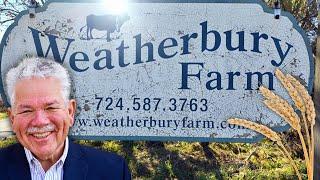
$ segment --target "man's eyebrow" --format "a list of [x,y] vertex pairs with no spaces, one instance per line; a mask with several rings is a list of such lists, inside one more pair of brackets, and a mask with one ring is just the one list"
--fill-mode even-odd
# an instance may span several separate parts
[[31,108],[33,108],[29,105],[21,104],[23,105],[19,105],[18,108],[26,109]]
[[[60,104],[57,100],[53,100],[53,101],[45,103],[44,106],[59,105]],[[27,104],[22,104],[17,106],[19,107],[17,108],[32,108],[32,106]]]
[[60,103],[56,100],[52,101],[47,103],[45,103],[45,106],[55,105],[59,105]]

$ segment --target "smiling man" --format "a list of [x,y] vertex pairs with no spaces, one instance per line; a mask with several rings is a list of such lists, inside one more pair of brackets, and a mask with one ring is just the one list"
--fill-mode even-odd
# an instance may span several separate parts
[[71,86],[68,72],[59,64],[51,60],[39,58],[26,58],[18,66],[9,70],[6,79],[6,86],[7,92],[11,105],[9,112],[9,116],[12,124],[12,128],[15,133],[19,143],[0,150],[0,175],[1,179],[47,180],[92,179],[110,179],[114,180],[119,179],[132,179],[124,159],[119,156],[114,154],[75,144],[67,139],[69,128],[73,125],[76,106],[75,100],[69,98]]

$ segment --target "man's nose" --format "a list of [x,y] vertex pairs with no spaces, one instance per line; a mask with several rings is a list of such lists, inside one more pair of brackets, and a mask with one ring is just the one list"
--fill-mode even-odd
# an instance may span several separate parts
[[34,117],[32,121],[32,125],[35,126],[40,126],[45,125],[49,123],[49,120],[44,110],[38,110],[36,111],[35,112]]

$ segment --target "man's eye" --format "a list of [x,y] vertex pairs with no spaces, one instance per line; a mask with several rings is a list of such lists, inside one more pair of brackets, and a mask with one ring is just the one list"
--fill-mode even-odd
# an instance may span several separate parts
[[18,114],[24,114],[31,113],[33,111],[31,110],[26,110],[18,112]]
[[47,107],[46,110],[58,110],[60,108],[56,107]]

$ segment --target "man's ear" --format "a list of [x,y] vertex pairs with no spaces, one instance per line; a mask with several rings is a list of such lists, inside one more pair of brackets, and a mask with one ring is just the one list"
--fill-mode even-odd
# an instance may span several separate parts
[[12,130],[15,132],[13,124],[14,122],[14,114],[12,108],[13,107],[9,108],[8,107],[7,111],[9,119],[10,119]]
[[76,108],[76,103],[75,99],[71,99],[70,101],[69,99],[68,108],[68,115],[70,119],[70,125],[72,126],[74,124],[74,120]]

